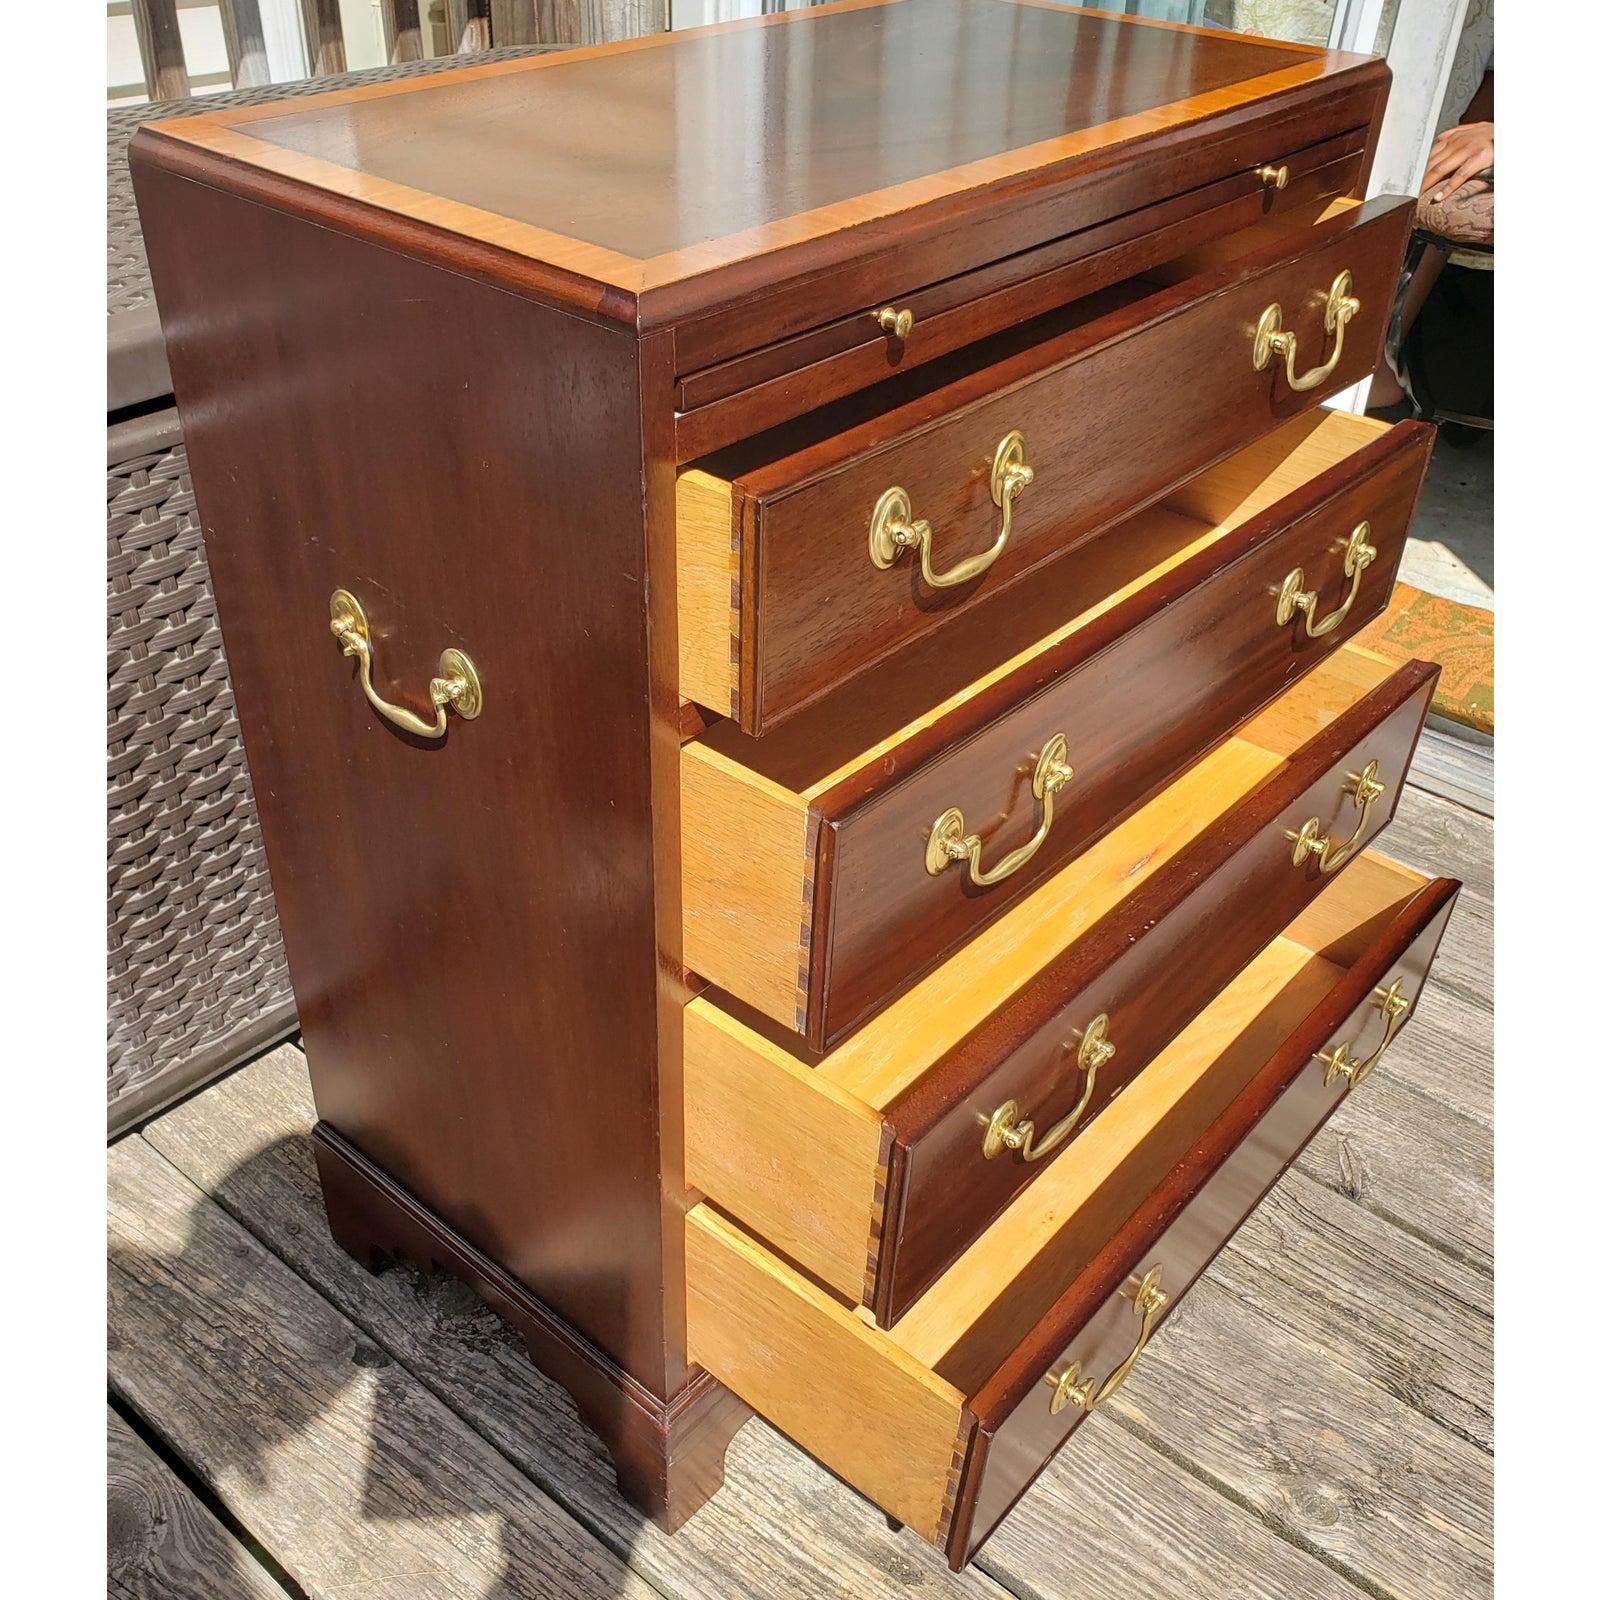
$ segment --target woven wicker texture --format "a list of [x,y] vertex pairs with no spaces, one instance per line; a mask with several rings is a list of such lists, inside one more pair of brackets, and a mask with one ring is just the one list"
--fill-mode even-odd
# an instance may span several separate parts
[[[293,1003],[179,430],[171,416],[165,429],[157,418],[140,433],[142,454],[111,462],[108,486],[108,852],[109,908],[108,1115],[114,1132],[293,1026]],[[126,159],[127,141],[140,123],[197,109],[309,95],[357,83],[423,75],[463,64],[457,57],[189,100],[142,105],[108,113],[108,318],[152,304],[152,291]],[[533,47],[489,52],[497,58],[540,53]]]
[[181,100],[149,103],[110,111],[107,115],[108,278],[107,311],[110,317],[151,303],[153,296],[127,163],[127,144],[134,131],[145,122],[228,106],[242,106],[320,93],[354,85],[427,75],[477,61],[507,59],[543,53],[555,47],[541,45],[496,49],[471,58],[452,56]]
[[108,1097],[113,1109],[148,1098],[162,1073],[227,1064],[231,1042],[291,1025],[293,1003],[182,444],[113,465],[108,476],[108,821],[109,925]]

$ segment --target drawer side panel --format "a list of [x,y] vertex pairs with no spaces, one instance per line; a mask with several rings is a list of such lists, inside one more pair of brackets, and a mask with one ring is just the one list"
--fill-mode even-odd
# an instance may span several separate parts
[[949,1511],[948,1492],[952,1462],[964,1439],[966,1422],[961,1394],[893,1345],[884,1336],[701,1204],[687,1217],[688,1354],[765,1417],[896,1518],[931,1541],[941,1542]]
[[709,981],[732,989],[765,1014],[795,1027],[810,977],[811,892],[815,842],[814,821],[803,800],[700,743],[682,746],[680,758],[684,965]]
[[685,1157],[687,1185],[711,1198],[843,1294],[859,1297],[882,1213],[883,1125],[879,1116],[737,1020],[699,998],[684,1012]]

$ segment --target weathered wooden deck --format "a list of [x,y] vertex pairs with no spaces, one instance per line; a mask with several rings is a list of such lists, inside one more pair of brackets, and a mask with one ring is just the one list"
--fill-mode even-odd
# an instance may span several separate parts
[[333,1246],[322,1218],[308,1137],[312,1106],[300,1051],[284,1045],[116,1144],[110,1155],[110,1591],[116,1595],[405,1597],[681,1597],[690,1600],[916,1595],[999,1599],[1228,1600],[1468,1600],[1491,1592],[1491,760],[1483,749],[1429,732],[1384,851],[1466,885],[1416,1021],[1174,1315],[1129,1384],[1048,1471],[962,1577],[768,1428],[752,1421],[733,1444],[725,1490],[674,1540],[641,1523],[617,1494],[599,1449],[497,1321],[459,1286],[394,1271],[372,1278]]

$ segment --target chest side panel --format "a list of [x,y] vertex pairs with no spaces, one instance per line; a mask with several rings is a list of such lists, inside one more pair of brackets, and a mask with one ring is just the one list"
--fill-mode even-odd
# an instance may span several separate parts
[[[421,261],[138,163],[136,179],[236,694],[320,1117],[642,1380],[661,1375],[662,1289],[643,484],[636,342]],[[428,688],[447,646],[466,652],[482,678],[483,710],[436,741],[398,730],[371,708],[329,628],[329,596],[340,587],[359,597],[370,626],[376,692],[431,721]]]

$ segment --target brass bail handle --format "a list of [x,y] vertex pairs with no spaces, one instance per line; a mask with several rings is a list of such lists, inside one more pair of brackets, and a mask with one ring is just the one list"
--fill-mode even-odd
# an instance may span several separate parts
[[986,873],[981,863],[982,841],[978,835],[967,833],[963,814],[958,807],[951,807],[934,820],[925,852],[925,865],[930,875],[938,875],[954,862],[966,861],[971,883],[985,887],[1002,881],[1023,867],[1041,848],[1053,824],[1054,797],[1075,775],[1067,761],[1068,747],[1064,734],[1057,733],[1047,741],[1036,760],[1032,780],[1032,794],[1041,804],[1041,818],[1037,831],[1027,843],[1011,852]]
[[1138,1338],[1129,1355],[1102,1380],[1082,1380],[1080,1363],[1073,1361],[1061,1372],[1046,1374],[1046,1382],[1053,1391],[1049,1408],[1051,1415],[1055,1415],[1071,1403],[1090,1413],[1115,1393],[1132,1371],[1154,1330],[1157,1321],[1168,1304],[1168,1297],[1159,1287],[1162,1268],[1157,1263],[1140,1279],[1125,1285],[1121,1293],[1132,1302],[1132,1309],[1141,1320]]
[[1019,1119],[1019,1108],[1016,1100],[1008,1100],[981,1121],[985,1130],[982,1149],[985,1159],[992,1159],[1003,1150],[1019,1153],[1025,1162],[1033,1163],[1057,1148],[1082,1118],[1093,1097],[1097,1071],[1115,1055],[1115,1046],[1107,1039],[1108,1016],[1103,1013],[1094,1018],[1084,1030],[1077,1051],[1077,1064],[1083,1075],[1083,1088],[1074,1109],[1055,1124],[1041,1140],[1034,1143],[1035,1125],[1031,1120]]
[[435,716],[431,722],[379,695],[373,684],[373,641],[365,611],[357,597],[348,590],[336,589],[330,599],[330,627],[344,654],[357,659],[360,685],[369,704],[394,725],[425,738],[441,739],[446,731],[449,710],[470,721],[481,713],[483,701],[481,682],[474,664],[466,654],[452,647],[442,651],[439,661],[439,675],[430,681],[428,695]]
[[1331,1051],[1319,1051],[1315,1058],[1325,1065],[1324,1083],[1330,1086],[1339,1075],[1347,1078],[1352,1087],[1362,1082],[1377,1065],[1396,1036],[1412,1001],[1402,993],[1402,980],[1396,978],[1387,988],[1377,991],[1371,1000],[1385,1020],[1385,1031],[1377,1047],[1365,1058],[1357,1058],[1353,1053],[1354,1040],[1343,1041]]
[[1297,567],[1289,572],[1277,589],[1275,615],[1278,626],[1288,626],[1300,613],[1305,616],[1307,636],[1312,639],[1321,638],[1339,626],[1346,618],[1358,595],[1362,575],[1376,558],[1377,548],[1371,541],[1371,525],[1363,519],[1342,542],[1344,552],[1343,565],[1344,574],[1350,581],[1344,600],[1336,610],[1318,619],[1316,613],[1321,597],[1306,589],[1304,568]]
[[1285,835],[1292,845],[1291,859],[1294,867],[1300,867],[1313,856],[1317,858],[1319,875],[1329,874],[1337,870],[1357,852],[1369,821],[1373,804],[1385,791],[1386,786],[1378,778],[1379,762],[1373,759],[1358,773],[1347,774],[1345,789],[1354,799],[1359,811],[1357,829],[1341,844],[1335,845],[1330,835],[1323,833],[1320,818],[1312,817],[1297,830],[1286,830]]
[[933,530],[926,520],[914,518],[908,492],[901,486],[890,487],[879,496],[869,526],[869,554],[875,566],[884,571],[893,566],[907,549],[918,552],[923,580],[932,588],[951,588],[967,583],[987,571],[1004,551],[1012,531],[1014,498],[1034,481],[1034,471],[1025,462],[1026,445],[1021,433],[1013,430],[999,442],[990,469],[990,490],[992,501],[1002,514],[999,534],[990,548],[941,573],[933,569]]
[[1360,302],[1351,292],[1354,278],[1347,268],[1337,274],[1328,292],[1324,313],[1324,330],[1334,341],[1332,351],[1323,364],[1305,373],[1296,375],[1297,337],[1293,332],[1284,330],[1281,304],[1274,302],[1261,313],[1252,336],[1253,364],[1256,371],[1265,370],[1276,356],[1283,359],[1286,379],[1292,391],[1303,392],[1316,388],[1332,374],[1341,357],[1346,325],[1360,312]]

